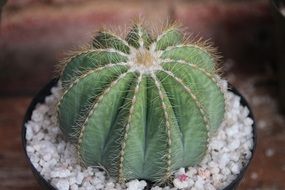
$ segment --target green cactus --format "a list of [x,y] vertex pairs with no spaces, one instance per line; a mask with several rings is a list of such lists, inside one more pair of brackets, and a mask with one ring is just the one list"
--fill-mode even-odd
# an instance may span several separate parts
[[135,24],[125,40],[111,32],[101,31],[95,36],[91,48],[76,54],[67,60],[60,77],[64,90],[62,97],[58,104],[58,118],[60,127],[65,137],[76,145],[79,157],[86,166],[95,166],[102,167],[121,183],[131,179],[143,179],[163,183],[168,181],[175,170],[181,167],[192,166],[200,162],[206,152],[209,138],[216,130],[223,119],[225,108],[224,95],[216,80],[215,56],[203,42],[186,43],[184,36],[177,27],[170,27],[154,38],[139,24]]

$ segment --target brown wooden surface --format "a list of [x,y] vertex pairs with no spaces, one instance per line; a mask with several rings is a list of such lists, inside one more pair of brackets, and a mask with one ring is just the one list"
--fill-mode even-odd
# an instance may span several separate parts
[[244,1],[240,2],[234,1],[202,1],[206,4],[182,0],[176,1],[163,0],[153,1],[124,1],[123,6],[121,1],[109,0],[91,1],[73,0],[69,3],[65,0],[37,1],[33,0],[22,1],[18,0],[11,0],[4,11],[3,19],[0,37],[0,169],[0,190],[27,190],[40,189],[33,176],[25,160],[21,143],[21,130],[23,117],[30,101],[37,90],[50,80],[53,75],[54,66],[58,57],[63,57],[61,53],[89,40],[93,30],[98,28],[102,25],[122,25],[128,22],[134,15],[141,14],[154,22],[168,17],[179,20],[187,27],[190,32],[198,33],[206,38],[211,37],[225,58],[225,64],[222,65],[225,77],[245,95],[252,107],[256,118],[258,129],[258,141],[256,153],[249,169],[239,189],[244,190],[285,190],[285,127],[284,116],[278,112],[276,70],[272,37],[272,22],[266,0],[256,1]]
[[[211,0],[207,3],[199,3],[199,1],[174,0],[158,0],[152,1],[138,0],[134,1],[130,0],[124,0],[123,7],[121,1],[113,0],[105,0],[89,1],[75,0],[82,3],[62,3],[64,4],[42,3],[54,1],[40,1],[37,3],[33,0],[24,1],[18,0],[9,1],[3,11],[2,25],[0,36],[0,87],[0,95],[4,95],[8,96],[21,94],[30,95],[32,94],[54,75],[54,69],[58,59],[62,58],[64,53],[74,49],[79,46],[90,41],[94,32],[103,26],[109,26],[113,27],[120,26],[124,28],[131,20],[140,15],[148,22],[151,22],[154,27],[167,20],[176,20],[182,24],[186,31],[194,35],[198,35],[206,39],[211,38],[215,44],[223,54],[223,56],[238,59],[241,64],[250,64],[263,62],[271,58],[271,53],[273,49],[272,40],[272,24],[268,5],[265,0],[259,1],[245,1],[248,3],[241,3],[234,1],[232,3],[214,0]],[[28,2],[33,2],[28,5]],[[59,1],[66,2],[66,0]]]
[[40,189],[32,175],[32,173],[28,166],[24,157],[21,141],[21,127],[24,114],[29,103],[31,99],[30,97],[14,97],[12,98],[1,98],[0,103],[0,182],[1,180],[0,187],[1,190],[18,189],[28,190],[29,189]]

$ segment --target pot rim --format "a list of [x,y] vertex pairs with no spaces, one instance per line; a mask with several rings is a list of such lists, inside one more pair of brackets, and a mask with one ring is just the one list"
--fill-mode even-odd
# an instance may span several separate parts
[[[45,189],[52,190],[56,190],[56,188],[49,183],[40,173],[34,166],[31,161],[27,153],[26,146],[27,142],[26,137],[26,129],[25,124],[29,121],[31,120],[31,116],[33,111],[38,103],[43,103],[45,99],[45,97],[51,94],[50,89],[51,91],[51,88],[57,85],[58,79],[59,78],[54,78],[56,79],[53,79],[42,88],[34,97],[29,105],[24,117],[21,134],[22,140],[22,148],[23,146],[25,156],[29,166],[30,166],[35,177],[39,184]],[[255,152],[257,141],[256,125],[254,116],[252,111],[248,103],[244,97],[239,93],[239,91],[230,84],[227,85],[229,86],[228,90],[239,96],[241,105],[242,105],[248,108],[249,112],[248,118],[249,116],[253,121],[252,127],[253,139],[253,147],[251,151],[252,152],[252,156],[251,157],[241,170],[237,177],[227,186],[222,190],[231,190],[237,187],[238,186],[246,171],[253,158]],[[148,186],[149,188],[149,183]]]

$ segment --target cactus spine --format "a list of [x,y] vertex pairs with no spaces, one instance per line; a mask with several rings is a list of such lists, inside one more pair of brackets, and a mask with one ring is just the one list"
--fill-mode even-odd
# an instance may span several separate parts
[[209,138],[219,126],[223,118],[224,112],[224,95],[216,81],[215,56],[202,42],[187,43],[184,39],[184,35],[175,27],[170,27],[154,38],[140,24],[136,24],[125,39],[107,31],[101,31],[94,38],[91,48],[75,55],[70,58],[62,71],[60,78],[64,89],[64,93],[58,104],[58,117],[60,127],[65,137],[76,145],[78,154],[85,165],[92,166],[102,166],[121,183],[131,179],[144,179],[156,182],[167,182],[175,169],[195,165],[201,160],[206,152]]

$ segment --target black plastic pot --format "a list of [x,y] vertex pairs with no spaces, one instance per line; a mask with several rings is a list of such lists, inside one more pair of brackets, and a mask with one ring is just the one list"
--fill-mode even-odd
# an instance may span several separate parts
[[[30,104],[25,115],[23,124],[22,129],[22,143],[26,158],[29,164],[36,179],[42,188],[42,189],[53,190],[57,189],[53,187],[48,181],[44,179],[41,175],[36,169],[31,162],[27,154],[26,147],[26,132],[25,123],[27,123],[31,118],[32,113],[38,103],[43,103],[45,99],[45,97],[51,94],[50,90],[51,90],[52,87],[56,85],[58,80],[57,79],[53,79],[42,89],[39,92],[34,98]],[[232,92],[241,97],[241,104],[244,106],[248,107],[249,111],[250,111],[249,115],[253,120],[254,121],[253,126],[253,136],[254,146],[252,151],[252,155],[254,153],[256,145],[256,127],[254,117],[250,108],[247,102],[244,98],[236,89],[232,87],[231,90]],[[241,171],[237,178],[230,184],[226,187],[225,186],[224,190],[233,190],[237,188],[240,182],[243,177],[248,166],[252,159],[252,157],[251,157],[249,161],[244,167]],[[149,183],[147,188],[149,189],[151,188],[151,184]]]

